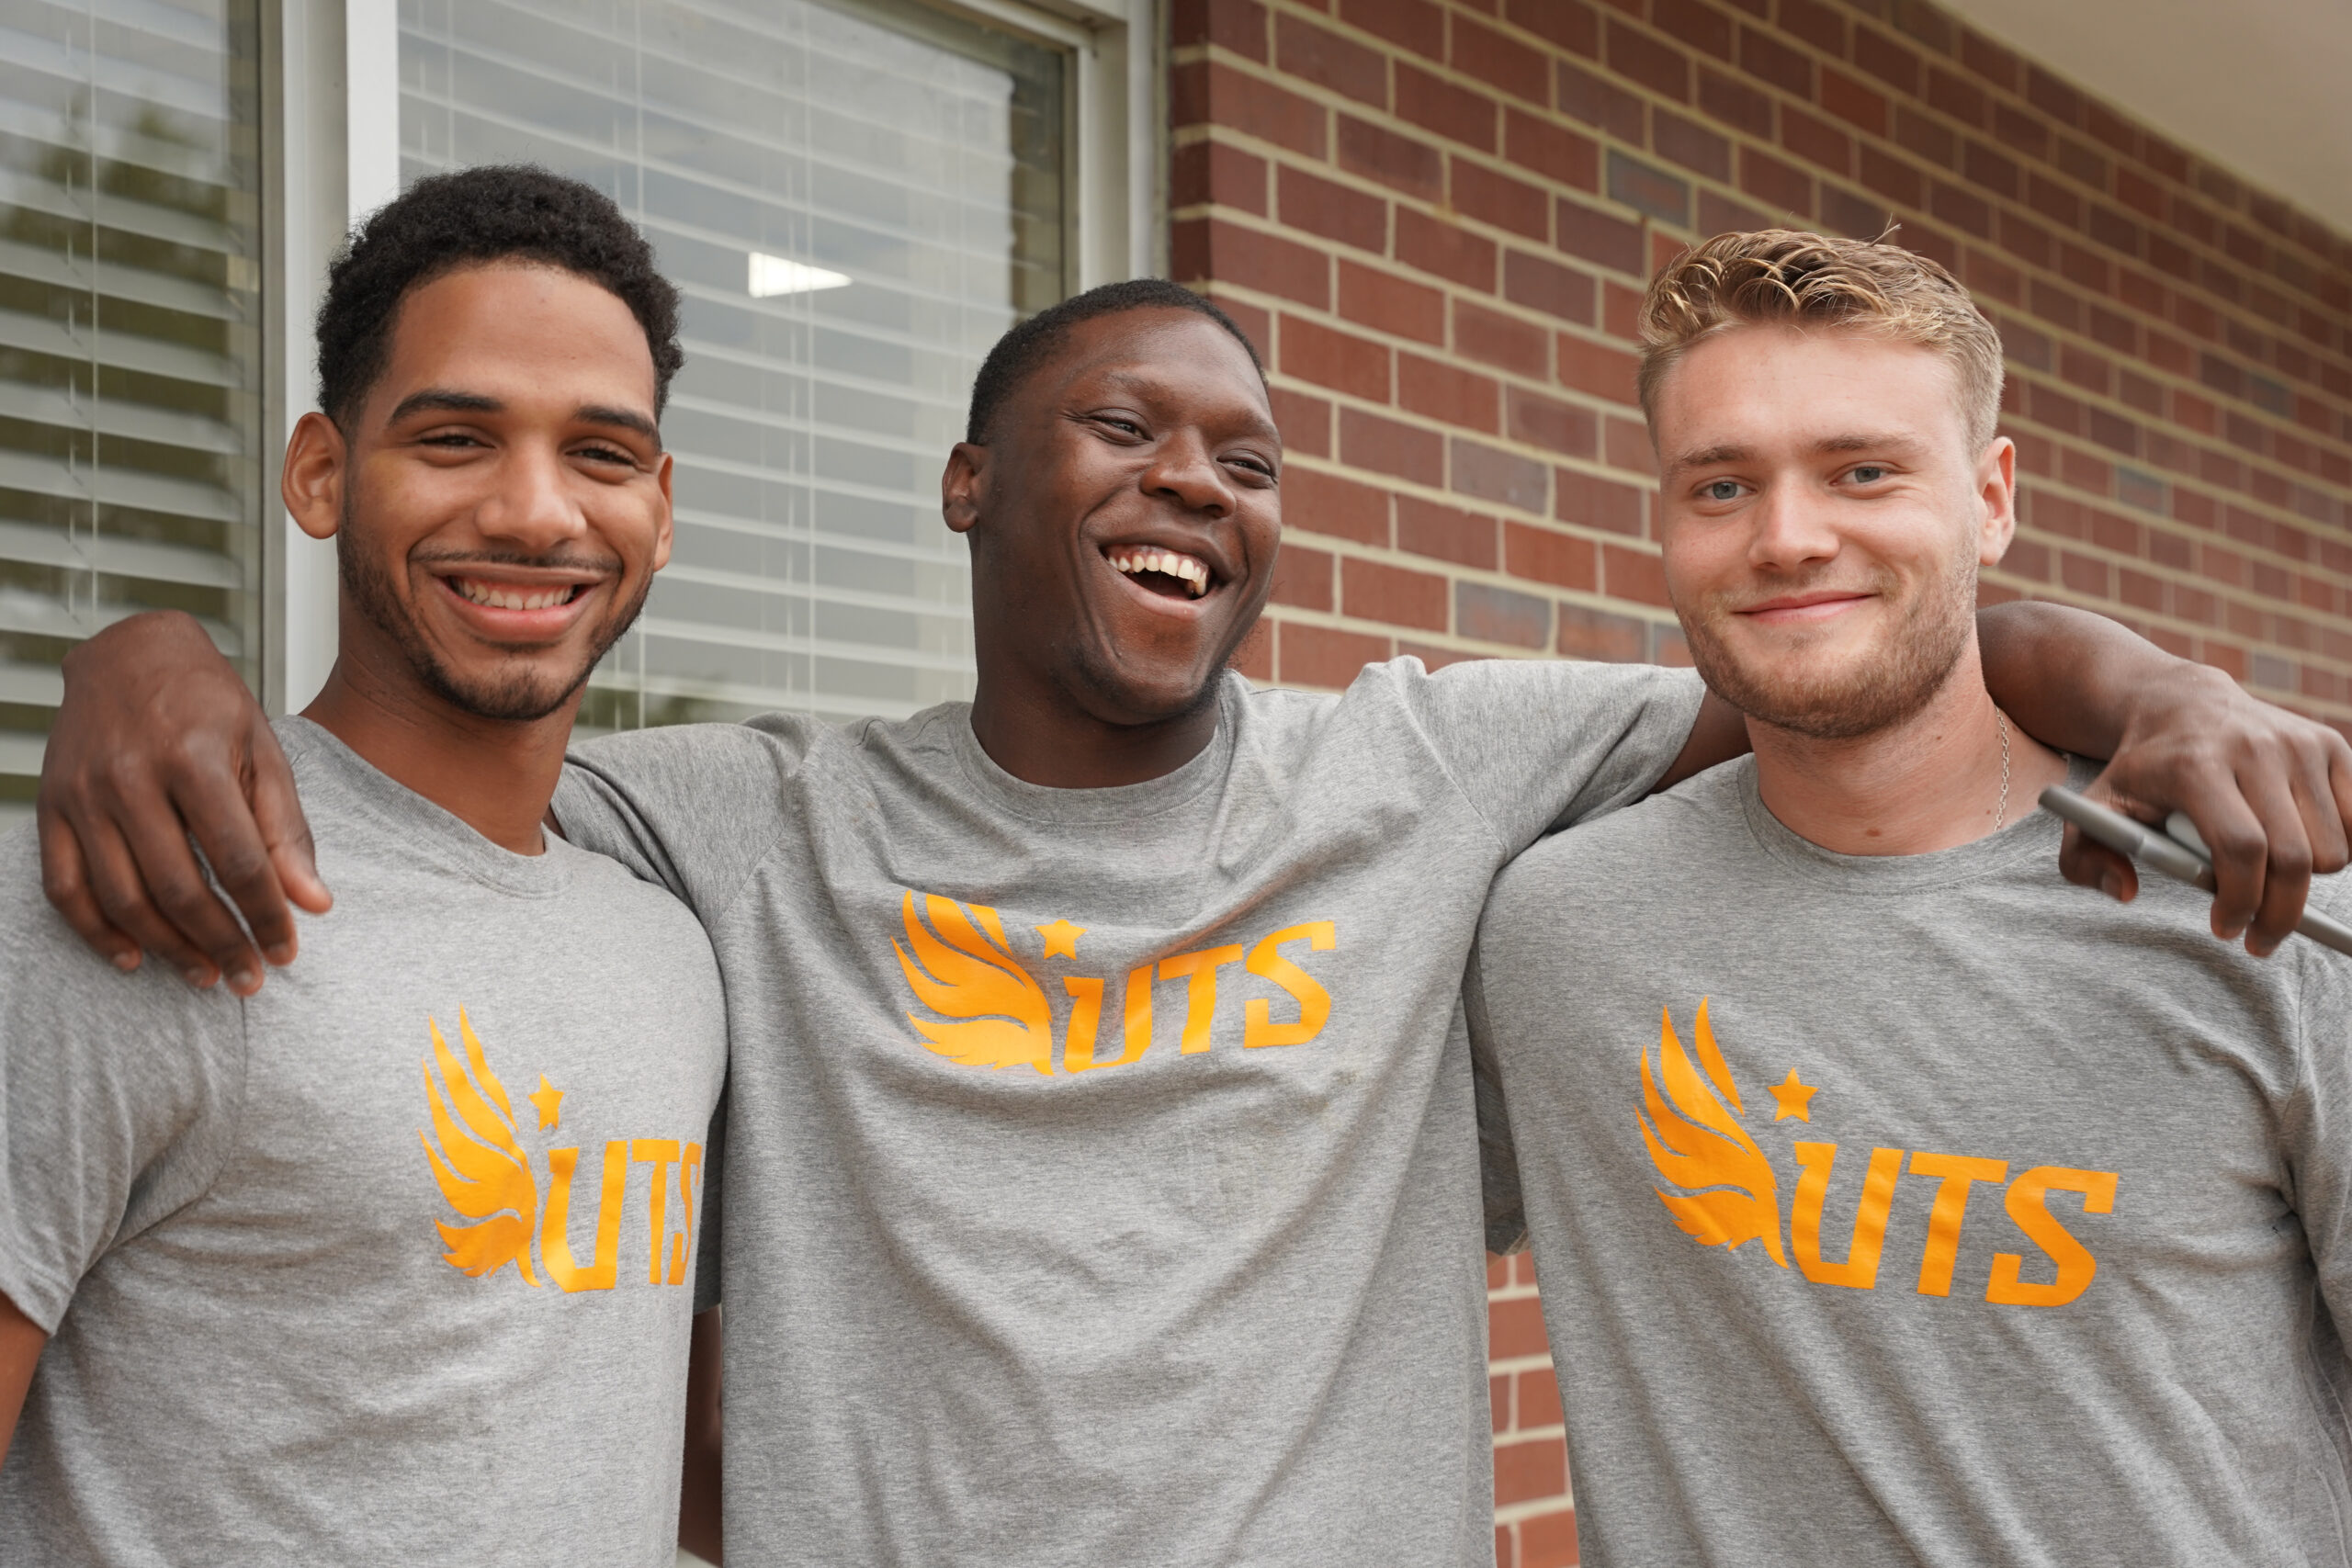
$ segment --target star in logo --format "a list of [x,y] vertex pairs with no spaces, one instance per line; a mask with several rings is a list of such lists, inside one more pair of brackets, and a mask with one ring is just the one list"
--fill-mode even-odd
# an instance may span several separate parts
[[1805,1086],[1801,1082],[1795,1070],[1792,1068],[1783,1083],[1767,1087],[1776,1101],[1775,1122],[1792,1116],[1809,1123],[1809,1100],[1817,1091],[1818,1086]]
[[1045,942],[1043,956],[1047,959],[1060,956],[1075,959],[1077,941],[1088,928],[1078,927],[1066,919],[1058,919],[1051,924],[1035,927]]
[[538,1126],[540,1130],[554,1129],[558,1123],[560,1103],[564,1092],[555,1089],[546,1076],[542,1074],[538,1089],[525,1097],[538,1111]]

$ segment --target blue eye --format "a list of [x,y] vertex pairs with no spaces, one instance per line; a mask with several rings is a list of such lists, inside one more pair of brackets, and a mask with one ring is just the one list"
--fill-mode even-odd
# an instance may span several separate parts
[[1888,471],[1883,466],[1871,465],[1862,465],[1852,470],[1851,477],[1857,483],[1866,485],[1876,483],[1886,477]]
[[1718,479],[1706,486],[1704,492],[1708,499],[1720,502],[1729,502],[1738,499],[1740,486],[1735,480]]

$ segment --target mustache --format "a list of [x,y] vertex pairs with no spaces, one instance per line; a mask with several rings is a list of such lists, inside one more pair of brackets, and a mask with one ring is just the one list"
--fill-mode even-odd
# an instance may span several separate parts
[[410,565],[425,568],[502,567],[613,575],[620,575],[626,565],[617,555],[560,550],[539,555],[510,550],[473,551],[438,550],[414,552],[408,558]]

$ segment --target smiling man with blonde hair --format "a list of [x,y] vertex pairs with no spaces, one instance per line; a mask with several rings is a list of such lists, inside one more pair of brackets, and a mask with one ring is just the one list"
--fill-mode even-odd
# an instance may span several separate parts
[[[2168,884],[2127,905],[2081,895],[2056,874],[2060,825],[2033,807],[2042,786],[2091,775],[2014,726],[1986,692],[1973,618],[1977,570],[1999,560],[2015,530],[2015,447],[1995,433],[2001,381],[1998,338],[1943,268],[1893,245],[1773,231],[1720,236],[1666,269],[1646,301],[1642,393],[1659,453],[1665,571],[1695,660],[1712,690],[1745,713],[1754,754],[1531,852],[1502,874],[1487,907],[1465,994],[1475,1049],[1500,1074],[1566,1406],[1585,1562],[2344,1562],[2352,1529],[2352,1382],[2338,1325],[2352,1300],[2351,961],[2299,942],[2267,964],[2195,934],[2201,896]],[[1519,1193],[1493,1184],[1489,1214],[1508,1232]]]

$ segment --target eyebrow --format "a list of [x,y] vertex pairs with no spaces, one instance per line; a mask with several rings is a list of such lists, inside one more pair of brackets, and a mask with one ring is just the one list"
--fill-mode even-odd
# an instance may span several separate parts
[[[506,412],[503,401],[487,395],[447,389],[424,389],[403,399],[391,412],[387,423],[397,424],[414,413],[431,412],[459,413],[497,413]],[[639,411],[613,405],[583,404],[573,411],[574,422],[632,431],[651,443],[657,452],[662,450],[661,433],[654,420]]]
[[[1862,432],[1841,434],[1826,437],[1811,446],[1810,452],[1819,455],[1877,451],[1908,455],[1917,451],[1921,444],[1915,438],[1902,434]],[[1753,460],[1758,455],[1753,447],[1728,444],[1694,450],[1679,456],[1666,467],[1669,474],[1688,469]]]
[[657,452],[662,449],[662,437],[658,425],[651,418],[638,411],[612,405],[587,404],[575,410],[573,417],[577,422],[630,430],[650,442]]
[[425,389],[402,399],[388,417],[387,423],[398,423],[414,413],[426,412],[502,412],[506,406],[499,400],[483,395],[444,389]]
[[[1161,393],[1161,386],[1148,374],[1113,368],[1105,373],[1104,379],[1114,388],[1150,399]],[[1250,416],[1251,433],[1270,437],[1279,445],[1283,442],[1280,427],[1270,418],[1251,409]]]

